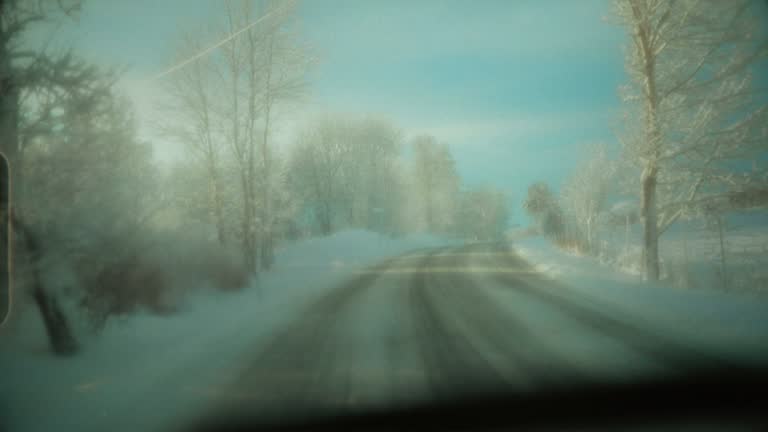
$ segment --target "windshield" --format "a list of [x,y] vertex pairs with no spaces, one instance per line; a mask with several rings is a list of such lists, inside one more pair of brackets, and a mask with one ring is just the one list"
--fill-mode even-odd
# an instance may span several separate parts
[[0,347],[0,429],[11,431],[176,430],[209,415],[251,415],[261,419],[349,413],[499,391],[528,394],[575,386],[669,376],[709,367],[768,366],[768,74],[768,4],[757,0],[449,1],[166,0],[0,0],[0,150],[7,160],[0,215],[3,248]]

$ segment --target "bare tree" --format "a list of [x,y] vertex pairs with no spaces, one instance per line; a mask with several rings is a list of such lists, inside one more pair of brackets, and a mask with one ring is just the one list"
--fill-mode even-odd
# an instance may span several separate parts
[[[272,152],[270,142],[270,135],[276,106],[283,102],[297,98],[305,88],[304,75],[307,65],[307,56],[290,29],[291,20],[295,14],[296,1],[292,0],[268,1],[259,16],[268,18],[258,35],[248,32],[248,40],[251,61],[261,62],[261,74],[263,125],[260,149],[261,191],[261,264],[263,268],[269,269],[274,262],[274,239],[275,219],[272,206],[274,202],[272,195],[275,184]],[[255,65],[251,63],[251,71],[256,71]],[[256,86],[256,82],[251,83]]]
[[[224,144],[218,122],[215,104],[219,87],[213,79],[210,58],[201,58],[171,75],[166,83],[166,88],[170,102],[167,107],[168,115],[160,126],[162,132],[182,142],[196,161],[204,167],[207,178],[211,219],[216,228],[218,242],[223,245],[226,243],[226,230],[224,216],[224,194],[222,184],[222,152]],[[189,36],[184,39],[182,47],[179,51],[180,57],[185,58],[191,53],[198,52],[202,49],[200,42]]]
[[627,105],[641,112],[642,123],[635,128],[630,124],[623,140],[624,146],[639,169],[640,211],[643,227],[644,272],[647,279],[656,280],[659,276],[659,238],[676,220],[690,211],[692,203],[703,195],[766,181],[764,169],[735,171],[733,161],[748,161],[766,150],[768,108],[755,97],[751,74],[752,66],[766,55],[766,42],[756,40],[758,21],[751,8],[760,6],[749,0],[724,1],[706,0],[616,0],[615,9],[631,37],[626,64],[632,83],[623,90]]
[[523,208],[536,222],[540,231],[544,234],[554,238],[557,242],[562,242],[565,229],[562,210],[554,194],[546,183],[542,182],[538,182],[529,186],[526,198],[523,204]]
[[[240,184],[242,215],[240,219],[240,230],[241,244],[245,266],[251,272],[256,272],[258,268],[258,256],[255,195],[256,155],[255,125],[259,115],[257,101],[260,96],[256,88],[256,77],[259,71],[255,69],[253,57],[248,50],[248,41],[242,41],[234,37],[236,33],[247,25],[252,13],[252,3],[247,1],[242,2],[242,10],[233,9],[231,1],[227,1],[227,35],[233,39],[224,48],[223,68],[219,77],[229,92],[229,98],[225,102],[227,106],[223,114],[230,125],[225,135],[230,147],[237,171]],[[246,30],[249,38],[251,29]]]
[[509,211],[506,198],[502,192],[491,187],[485,187],[473,188],[462,192],[454,229],[456,234],[460,235],[468,240],[483,241],[496,241],[502,239],[508,222]]
[[395,203],[387,198],[388,190],[386,182],[393,170],[393,162],[399,154],[401,141],[401,132],[386,119],[371,117],[364,118],[346,118],[343,135],[349,149],[345,156],[347,160],[343,162],[341,176],[345,204],[346,222],[349,226],[375,230],[383,228],[384,220],[391,216]]
[[373,117],[360,118],[350,116],[328,115],[306,126],[300,135],[289,160],[289,182],[294,193],[302,199],[305,208],[313,213],[321,233],[327,234],[340,227],[364,228],[376,231],[387,231],[399,217],[400,196],[392,188],[399,183],[396,159],[400,152],[401,132],[387,120]]
[[579,232],[583,234],[585,245],[588,250],[594,251],[598,219],[605,207],[610,189],[610,184],[613,173],[612,162],[608,159],[606,146],[602,145],[596,145],[591,148],[588,158],[578,166],[574,174],[567,180],[562,189],[562,199],[565,212],[574,219]]
[[370,230],[383,229],[383,217],[390,217],[400,203],[394,202],[389,180],[396,175],[394,171],[394,162],[400,151],[402,138],[402,133],[390,123],[382,119],[368,118],[361,126],[360,148],[364,150],[360,158],[363,170],[366,175],[361,185],[361,200],[365,203],[361,206],[364,210],[364,226]]
[[345,184],[342,178],[345,163],[350,160],[349,156],[353,150],[352,142],[348,138],[347,127],[340,118],[327,117],[306,128],[299,136],[290,161],[289,173],[291,186],[297,195],[300,195],[313,214],[322,234],[327,235],[334,231],[334,224],[341,205],[345,200]]
[[427,230],[434,232],[443,231],[452,225],[456,202],[459,195],[460,179],[455,167],[455,163],[447,145],[438,143],[436,139],[428,134],[416,137],[413,141],[414,151],[414,175],[417,185],[417,191],[423,199],[425,221]]
[[258,5],[251,0],[225,2],[227,13],[225,38],[229,41],[222,48],[223,55],[215,61],[215,79],[221,83],[222,93],[229,95],[221,100],[221,107],[217,109],[227,124],[223,136],[229,145],[240,185],[240,235],[246,267],[255,272],[260,264],[267,270],[273,263],[275,212],[273,206],[276,201],[271,192],[280,181],[273,166],[275,158],[271,148],[271,137],[278,105],[301,94],[304,85],[305,57],[290,28],[295,9],[295,1],[271,1]]

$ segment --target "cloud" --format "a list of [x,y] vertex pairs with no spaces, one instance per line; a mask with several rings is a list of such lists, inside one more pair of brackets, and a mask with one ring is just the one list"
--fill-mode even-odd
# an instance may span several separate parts
[[549,131],[552,126],[558,125],[562,126],[560,116],[546,115],[535,116],[527,115],[509,115],[502,118],[491,118],[466,121],[457,120],[439,124],[427,124],[423,126],[412,128],[435,136],[442,140],[457,143],[470,142],[476,140],[485,142],[502,138],[513,140]]
[[551,138],[574,132],[574,135],[580,135],[586,129],[593,129],[609,122],[613,113],[609,110],[597,109],[599,110],[554,112],[542,113],[505,113],[501,115],[475,118],[455,118],[437,122],[430,119],[415,120],[411,119],[406,127],[407,132],[411,136],[425,133],[432,134],[440,140],[459,146],[470,144],[474,146],[482,144],[493,145],[500,143],[524,143],[534,141],[538,138]]
[[308,7],[304,20],[310,28],[306,30],[313,40],[323,40],[322,53],[332,57],[338,54],[352,55],[360,61],[386,61],[409,62],[423,58],[425,54],[435,57],[450,56],[466,52],[481,56],[486,55],[543,56],[563,54],[583,55],[594,51],[594,47],[613,42],[616,32],[606,32],[602,20],[607,5],[604,0],[579,1],[561,0],[543,2],[539,1],[465,2],[448,1],[392,2],[360,3],[339,2]]
[[[606,47],[616,47],[620,29],[613,29],[600,18],[607,12],[606,0],[485,2],[443,1],[396,1],[371,3],[354,1],[304,2],[301,11],[305,37],[319,50],[320,64],[310,78],[310,103],[283,118],[274,131],[275,141],[282,144],[292,142],[296,130],[313,112],[372,113],[388,117],[408,134],[430,133],[447,142],[459,145],[525,141],[591,127],[604,120],[614,98],[615,88],[612,64],[622,73],[620,63],[609,54],[607,60],[600,62],[582,59],[606,56]],[[154,124],[168,114],[157,108],[162,87],[141,74],[162,69],[162,64],[152,64],[128,75],[120,86],[132,99],[137,109],[141,137],[154,142],[157,159],[171,160],[179,156],[184,149],[157,136]]]

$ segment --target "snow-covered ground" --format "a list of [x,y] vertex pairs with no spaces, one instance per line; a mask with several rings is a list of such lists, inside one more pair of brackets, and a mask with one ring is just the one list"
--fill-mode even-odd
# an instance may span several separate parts
[[[752,219],[744,220],[733,215],[725,222],[723,234],[723,248],[725,256],[725,277],[723,277],[723,264],[719,234],[715,228],[703,226],[701,221],[682,222],[675,225],[659,239],[662,277],[667,285],[682,288],[705,289],[721,289],[741,291],[761,291],[768,295],[768,227],[753,215]],[[598,248],[600,261],[631,274],[640,275],[641,240],[641,226],[637,224],[630,227],[629,231],[619,227],[601,232]]]
[[447,244],[446,240],[423,235],[394,239],[363,231],[346,231],[324,238],[312,239],[289,245],[278,251],[275,270],[261,275],[257,284],[243,291],[232,293],[197,293],[186,301],[183,312],[170,316],[137,315],[111,322],[99,336],[85,340],[83,353],[71,358],[55,358],[48,353],[45,334],[36,311],[31,308],[16,314],[14,322],[2,332],[0,343],[0,429],[4,431],[35,431],[72,430],[84,431],[151,430],[169,430],[202,408],[206,396],[203,391],[225,381],[242,368],[239,362],[260,346],[276,327],[295,318],[305,305],[348,276],[354,270],[381,259],[416,249]]
[[[241,372],[244,364],[282,324],[293,321],[306,305],[349,276],[353,271],[381,259],[421,248],[445,245],[450,241],[426,236],[392,239],[357,230],[291,244],[279,250],[274,271],[262,274],[257,284],[241,292],[221,293],[195,291],[178,314],[165,317],[143,314],[111,322],[99,336],[84,340],[84,351],[72,358],[55,358],[47,352],[46,338],[34,308],[16,314],[16,321],[0,336],[0,430],[17,431],[77,430],[81,431],[172,430],[209,406],[211,389],[222,388]],[[645,285],[637,275],[622,271],[604,259],[578,256],[561,251],[539,236],[512,241],[513,248],[545,275],[561,283],[567,292],[595,307],[626,314],[664,334],[741,359],[768,364],[768,296],[758,290],[682,289],[663,284]],[[382,305],[392,301],[393,290],[369,290],[359,300],[362,307],[349,309],[353,321],[363,323],[352,331],[351,341],[366,348],[357,352],[366,358],[355,358],[353,364],[377,365],[378,343],[387,327],[406,325],[385,315]],[[559,341],[574,353],[590,351],[579,342],[563,333]],[[357,380],[370,379],[368,375],[357,376]],[[502,300],[520,300],[513,296]]]
[[[562,251],[554,246],[546,239],[540,236],[521,239],[513,242],[515,250],[538,270],[554,280],[558,281],[579,297],[587,299],[596,307],[604,305],[606,310],[623,310],[627,316],[646,323],[650,328],[696,345],[713,349],[724,354],[764,365],[768,364],[768,297],[765,290],[723,290],[706,286],[688,289],[683,289],[670,285],[671,280],[652,284],[643,282],[638,274],[624,271],[610,262],[593,257],[581,256]],[[705,273],[692,276],[703,280],[710,276]],[[705,265],[699,265],[697,269],[706,269]]]
[[721,257],[721,247],[718,232],[704,229],[672,232],[664,240],[662,252],[666,258],[670,279],[676,285],[682,287],[720,289],[742,291],[761,291],[768,296],[768,227],[744,226],[727,229],[724,233],[723,247],[725,256],[725,273],[723,278],[723,263]]

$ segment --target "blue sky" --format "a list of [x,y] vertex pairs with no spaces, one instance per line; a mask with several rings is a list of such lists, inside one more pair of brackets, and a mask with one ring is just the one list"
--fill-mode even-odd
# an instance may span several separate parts
[[[586,145],[596,142],[615,143],[621,110],[616,88],[626,80],[623,65],[624,30],[606,19],[610,13],[608,0],[404,1],[306,0],[299,9],[301,34],[318,60],[309,75],[310,95],[285,122],[283,139],[290,140],[290,129],[313,114],[325,111],[348,113],[373,113],[385,116],[404,129],[408,136],[429,132],[451,146],[461,174],[468,184],[490,183],[509,192],[518,204],[529,183],[545,179],[556,189],[577,162]],[[202,30],[224,15],[221,1],[210,0],[159,1],[147,0],[92,0],[87,3],[78,24],[60,28],[58,42],[74,45],[81,54],[99,63],[131,66],[121,85],[134,100],[142,121],[142,134],[155,143],[157,158],[165,160],[175,158],[180,150],[158,138],[147,124],[159,114],[155,108],[159,85],[150,78],[167,67],[180,32]],[[517,205],[516,219],[522,215]]]
[[508,190],[519,200],[529,183],[542,178],[557,187],[573,166],[586,145],[598,141],[613,142],[620,111],[616,88],[625,80],[622,49],[624,30],[603,20],[609,13],[609,2],[601,1],[497,1],[358,2],[350,1],[308,3],[303,13],[307,38],[317,46],[321,61],[313,76],[315,102],[339,110],[379,112],[389,116],[411,133],[430,132],[451,146],[463,177],[470,183],[490,183]]

